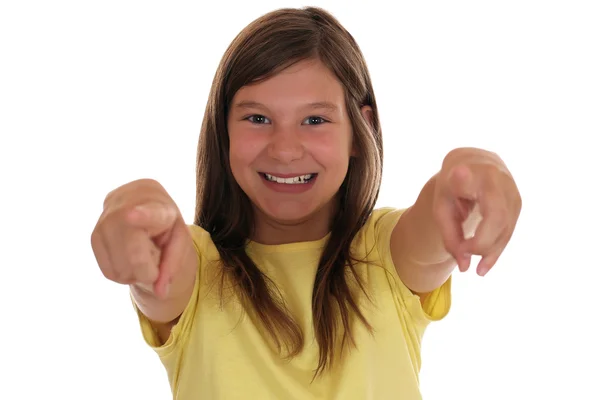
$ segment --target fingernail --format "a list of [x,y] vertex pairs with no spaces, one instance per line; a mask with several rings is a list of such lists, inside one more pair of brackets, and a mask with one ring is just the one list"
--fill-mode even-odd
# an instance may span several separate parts
[[480,263],[477,268],[477,274],[482,277],[486,275],[489,269],[484,265],[486,264]]
[[463,272],[468,270],[470,266],[471,260],[471,254],[465,253],[462,257]]

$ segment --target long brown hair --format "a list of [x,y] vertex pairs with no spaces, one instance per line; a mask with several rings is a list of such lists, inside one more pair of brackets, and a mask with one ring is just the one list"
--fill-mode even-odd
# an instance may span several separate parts
[[[197,200],[194,223],[208,231],[221,256],[222,266],[221,285],[226,280],[236,287],[241,300],[266,329],[280,352],[285,346],[288,358],[300,353],[304,344],[303,332],[286,309],[281,296],[272,281],[265,276],[246,253],[245,246],[253,227],[253,213],[250,201],[234,179],[229,163],[229,140],[227,128],[228,111],[235,93],[245,85],[266,79],[297,62],[308,59],[318,59],[332,71],[344,87],[346,108],[353,128],[353,141],[356,154],[350,160],[347,175],[338,192],[339,204],[332,223],[330,236],[319,262],[312,299],[313,323],[320,354],[315,376],[332,365],[336,351],[349,342],[354,344],[351,327],[352,318],[357,318],[371,330],[370,326],[361,312],[350,288],[348,277],[354,277],[362,288],[358,275],[354,268],[355,260],[351,254],[351,243],[368,218],[375,205],[381,182],[383,154],[380,124],[371,80],[364,57],[351,34],[329,13],[319,8],[309,7],[301,9],[284,8],[266,14],[252,22],[234,39],[224,54],[213,81],[199,138],[197,165]],[[372,118],[369,124],[362,116],[361,107],[365,105],[372,107]]]

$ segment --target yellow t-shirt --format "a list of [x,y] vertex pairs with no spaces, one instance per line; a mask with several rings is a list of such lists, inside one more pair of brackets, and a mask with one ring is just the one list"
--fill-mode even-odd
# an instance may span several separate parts
[[301,353],[290,361],[283,360],[273,349],[260,326],[245,314],[236,298],[230,298],[221,306],[218,287],[213,278],[218,267],[219,255],[207,232],[196,226],[190,227],[199,256],[199,272],[191,299],[167,342],[161,347],[147,319],[137,310],[144,339],[155,350],[166,369],[174,398],[180,400],[231,400],[235,399],[286,400],[361,400],[420,399],[419,380],[421,339],[428,322],[441,319],[449,312],[451,279],[431,294],[422,307],[419,297],[413,294],[400,280],[393,265],[389,244],[392,230],[403,210],[385,208],[375,210],[352,244],[357,258],[366,257],[379,265],[359,264],[357,268],[373,301],[360,300],[364,315],[374,329],[372,336],[359,321],[355,325],[356,348],[352,348],[334,368],[312,381],[318,362],[318,352],[312,327],[311,299],[318,259],[328,237],[316,241],[277,245],[248,244],[248,253],[259,267],[276,283],[296,321],[302,326],[306,342]]

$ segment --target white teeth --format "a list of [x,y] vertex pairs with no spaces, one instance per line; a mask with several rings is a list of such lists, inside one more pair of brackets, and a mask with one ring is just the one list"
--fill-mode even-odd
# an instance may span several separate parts
[[265,177],[270,181],[279,183],[292,184],[303,184],[308,182],[314,175],[315,174],[309,174],[288,178],[283,178],[275,176],[268,174],[264,173]]

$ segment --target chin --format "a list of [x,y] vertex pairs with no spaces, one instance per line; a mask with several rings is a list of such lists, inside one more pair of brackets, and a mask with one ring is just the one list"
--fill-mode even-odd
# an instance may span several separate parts
[[302,222],[308,219],[322,208],[315,204],[309,204],[297,202],[280,202],[268,201],[261,204],[260,210],[268,217],[280,223],[289,224]]

